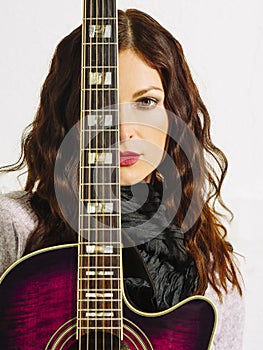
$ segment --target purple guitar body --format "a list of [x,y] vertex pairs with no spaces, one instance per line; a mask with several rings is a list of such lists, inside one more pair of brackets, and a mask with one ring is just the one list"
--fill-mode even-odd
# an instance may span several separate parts
[[[124,295],[123,312],[123,340],[121,344],[115,336],[97,334],[98,338],[104,338],[103,342],[99,339],[92,345],[87,346],[87,336],[83,335],[81,347],[76,340],[77,290],[77,249],[76,245],[62,247],[43,250],[22,259],[4,274],[0,286],[0,350],[67,350],[80,349],[84,350],[105,349],[109,350],[114,349],[146,350],[151,349],[165,350],[169,349],[188,350],[204,350],[210,347],[215,329],[216,319],[216,311],[212,303],[208,299],[201,297],[193,297],[164,312],[153,314],[141,312],[133,308]],[[89,339],[91,345],[94,340],[90,340],[95,335],[91,334]]]

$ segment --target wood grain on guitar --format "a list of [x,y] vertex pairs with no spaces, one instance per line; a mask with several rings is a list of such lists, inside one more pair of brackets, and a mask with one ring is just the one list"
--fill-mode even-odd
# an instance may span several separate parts
[[99,328],[96,333],[92,331],[88,342],[87,337],[84,333],[80,343],[76,340],[77,318],[77,258],[78,252],[77,245],[65,245],[57,248],[46,249],[33,253],[17,262],[5,273],[1,282],[0,294],[1,308],[0,343],[1,349],[16,350],[71,350],[76,349],[89,350],[102,349],[100,350],[131,349],[148,350],[152,349],[163,350],[169,349],[182,350],[205,350],[210,347],[215,329],[216,317],[216,310],[210,301],[202,297],[196,297],[190,298],[172,308],[160,313],[150,314],[138,311],[131,306],[125,296],[123,306],[123,342],[109,332],[105,336]]

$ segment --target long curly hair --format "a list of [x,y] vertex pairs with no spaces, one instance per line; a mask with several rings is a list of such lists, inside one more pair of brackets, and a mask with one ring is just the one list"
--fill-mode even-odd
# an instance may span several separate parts
[[[164,184],[169,193],[166,203],[168,209],[175,212],[174,222],[185,230],[185,245],[187,252],[193,256],[200,276],[200,282],[195,294],[204,294],[209,282],[221,300],[223,291],[227,292],[229,283],[242,294],[238,276],[238,269],[234,263],[232,246],[226,240],[227,230],[222,222],[223,215],[215,208],[219,203],[232,219],[232,214],[221,199],[221,189],[228,165],[227,160],[223,152],[213,144],[210,134],[210,117],[193,80],[180,43],[164,28],[149,15],[134,9],[130,9],[124,12],[119,9],[118,18],[118,31],[119,51],[131,49],[149,65],[159,72],[165,91],[165,105],[169,118],[169,133],[166,152],[174,161],[177,171],[167,171],[165,159],[158,169],[163,174]],[[27,165],[28,173],[25,190],[32,193],[31,204],[38,217],[38,226],[28,239],[25,253],[56,244],[71,242],[76,240],[76,234],[64,218],[57,201],[54,186],[54,168],[58,150],[66,134],[79,121],[80,111],[81,55],[81,26],[73,31],[60,42],[53,57],[48,75],[42,87],[40,102],[34,121],[25,132],[22,139],[22,151],[19,161],[6,170],[16,170]],[[72,197],[72,187],[61,175],[60,186],[68,198]],[[177,195],[179,182],[182,189],[180,196]],[[159,181],[157,171],[152,182]]]

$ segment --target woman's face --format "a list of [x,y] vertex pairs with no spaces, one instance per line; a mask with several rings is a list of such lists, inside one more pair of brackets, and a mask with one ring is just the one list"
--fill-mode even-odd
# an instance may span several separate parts
[[121,185],[131,185],[141,181],[149,182],[153,171],[160,163],[163,157],[168,127],[168,120],[166,112],[164,108],[164,89],[158,72],[146,64],[136,53],[131,50],[126,50],[119,53],[119,91],[120,113],[120,179]]

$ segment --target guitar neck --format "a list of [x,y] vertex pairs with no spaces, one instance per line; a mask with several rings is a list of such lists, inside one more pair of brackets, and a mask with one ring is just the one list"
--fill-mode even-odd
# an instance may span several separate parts
[[122,304],[121,285],[122,281],[121,256],[121,234],[120,201],[119,168],[119,141],[118,86],[118,71],[117,10],[115,0],[103,0],[89,1],[83,0],[81,83],[80,150],[79,201],[79,221],[78,300],[78,330],[79,336],[86,332],[94,330],[111,331],[121,338],[122,326]]

